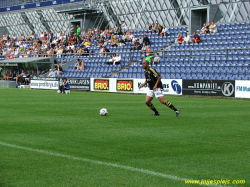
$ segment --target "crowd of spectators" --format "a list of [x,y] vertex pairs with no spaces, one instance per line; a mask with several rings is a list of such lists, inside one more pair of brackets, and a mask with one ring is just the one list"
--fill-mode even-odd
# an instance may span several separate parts
[[[0,55],[4,56],[7,59],[19,58],[32,57],[30,56],[39,57],[54,57],[63,55],[68,54],[76,54],[76,56],[88,56],[90,52],[89,49],[94,41],[98,41],[95,47],[100,47],[100,55],[110,55],[109,50],[107,46],[109,42],[111,47],[125,46],[128,42],[132,44],[131,50],[141,50],[152,43],[147,36],[148,35],[135,37],[127,27],[124,21],[120,25],[114,28],[108,27],[101,31],[99,28],[92,28],[87,31],[83,29],[77,24],[76,33],[74,27],[72,24],[68,35],[66,31],[50,32],[43,32],[38,36],[32,33],[28,37],[23,34],[18,38],[14,33],[12,36],[8,35],[0,36]],[[158,33],[159,36],[167,36],[170,34],[168,28],[157,23],[148,24],[148,29],[147,33]],[[196,32],[192,38],[187,34],[184,38],[180,33],[175,40],[175,43],[189,43],[193,42],[198,43],[201,41],[198,34]],[[214,22],[210,22],[206,25],[205,23],[202,28],[200,34],[214,33],[218,32],[217,27]],[[115,35],[123,35],[118,39]]]
[[156,24],[152,23],[151,22],[148,26],[148,30],[147,33],[158,33],[159,36],[169,36],[169,31],[167,27],[165,26],[163,26],[157,23]]
[[217,33],[218,31],[217,27],[214,22],[208,22],[207,26],[205,22],[203,25],[203,26],[200,31],[200,34],[206,34],[213,33]]
[[48,69],[43,69],[37,73],[38,72],[34,69],[19,68],[16,70],[12,69],[8,70],[5,71],[5,75],[3,76],[3,80],[8,81],[15,81],[17,85],[18,84],[21,83],[21,84],[28,85],[30,83],[30,79],[33,77],[40,76],[46,76],[51,71]]
[[[29,37],[22,34],[19,38],[14,34],[11,36],[8,35],[0,36],[0,55],[4,56],[7,59],[31,57],[59,57],[66,54],[79,56],[88,56],[91,48],[94,42],[96,48],[100,48],[99,55],[109,55],[111,59],[105,64],[111,64],[116,65],[120,63],[121,59],[121,55],[119,54],[111,53],[107,47],[110,46],[111,48],[115,47],[128,45],[129,42],[131,47],[132,46],[130,50],[139,50],[144,58],[153,57],[150,49],[151,42],[147,35],[135,37],[127,27],[124,21],[120,25],[114,28],[107,27],[103,30],[96,28],[91,28],[86,31],[77,25],[76,31],[72,24],[68,34],[66,31],[50,32],[43,32],[38,36],[32,33]],[[170,34],[168,28],[157,23],[153,23],[148,25],[148,29],[147,33],[158,33],[158,36],[167,36]],[[192,38],[186,33],[184,38],[180,32],[174,42],[177,43],[200,43],[202,38],[195,32]],[[207,26],[205,23],[201,30],[200,34],[214,33],[218,32],[217,27],[213,22],[209,22]],[[47,70],[48,77],[53,77],[62,73],[63,71],[59,65],[56,70]],[[84,63],[79,57],[75,66],[74,70],[85,70]],[[160,62],[159,54],[157,54],[151,63],[156,64]],[[6,72],[5,80],[11,79],[13,72]],[[14,79],[18,81],[20,77],[24,77],[20,71]],[[118,39],[117,35],[122,35]]]

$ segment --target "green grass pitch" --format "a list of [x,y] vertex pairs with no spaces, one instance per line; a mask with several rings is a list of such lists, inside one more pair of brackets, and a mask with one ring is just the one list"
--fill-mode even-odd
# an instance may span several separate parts
[[[54,91],[13,89],[0,89],[0,187],[114,187],[184,187],[201,186],[194,184],[185,184],[184,179],[205,180],[245,180],[245,184],[231,184],[226,186],[250,186],[250,100],[213,99],[203,98],[174,97],[168,96],[164,97],[181,111],[180,117],[175,117],[174,112],[154,99],[153,103],[162,116],[152,117],[152,112],[144,103],[145,95],[119,94],[80,92],[72,92],[68,95],[58,94]],[[99,116],[99,110],[104,107],[109,110],[108,116]]]

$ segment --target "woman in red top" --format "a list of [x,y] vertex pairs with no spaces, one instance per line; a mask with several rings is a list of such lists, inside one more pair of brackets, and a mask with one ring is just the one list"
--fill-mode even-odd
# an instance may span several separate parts
[[175,43],[177,44],[178,43],[182,43],[183,42],[183,38],[181,34],[179,33],[177,38],[175,38]]

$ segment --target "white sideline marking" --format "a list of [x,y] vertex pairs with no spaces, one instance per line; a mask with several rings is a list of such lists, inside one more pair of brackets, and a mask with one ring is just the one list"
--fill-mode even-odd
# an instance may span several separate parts
[[[166,174],[152,171],[144,169],[137,168],[133,167],[110,163],[101,161],[93,160],[85,158],[77,157],[74,156],[57,153],[44,150],[30,148],[16,145],[12,144],[9,144],[4,142],[0,142],[0,145],[15,148],[30,151],[40,153],[49,155],[54,156],[66,158],[73,160],[76,160],[101,165],[113,167],[120,168],[127,170],[134,171],[146,174],[164,178],[180,181],[193,180],[191,179],[187,179],[176,176]],[[213,186],[222,187],[221,185],[210,184],[208,185],[205,186]],[[223,185],[223,187],[227,187],[225,186]]]

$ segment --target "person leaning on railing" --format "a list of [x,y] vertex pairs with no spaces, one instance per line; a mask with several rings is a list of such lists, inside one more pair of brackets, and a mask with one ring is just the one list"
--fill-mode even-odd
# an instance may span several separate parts
[[57,64],[57,68],[55,72],[57,75],[63,74],[63,70],[61,66],[59,65],[61,64]]

